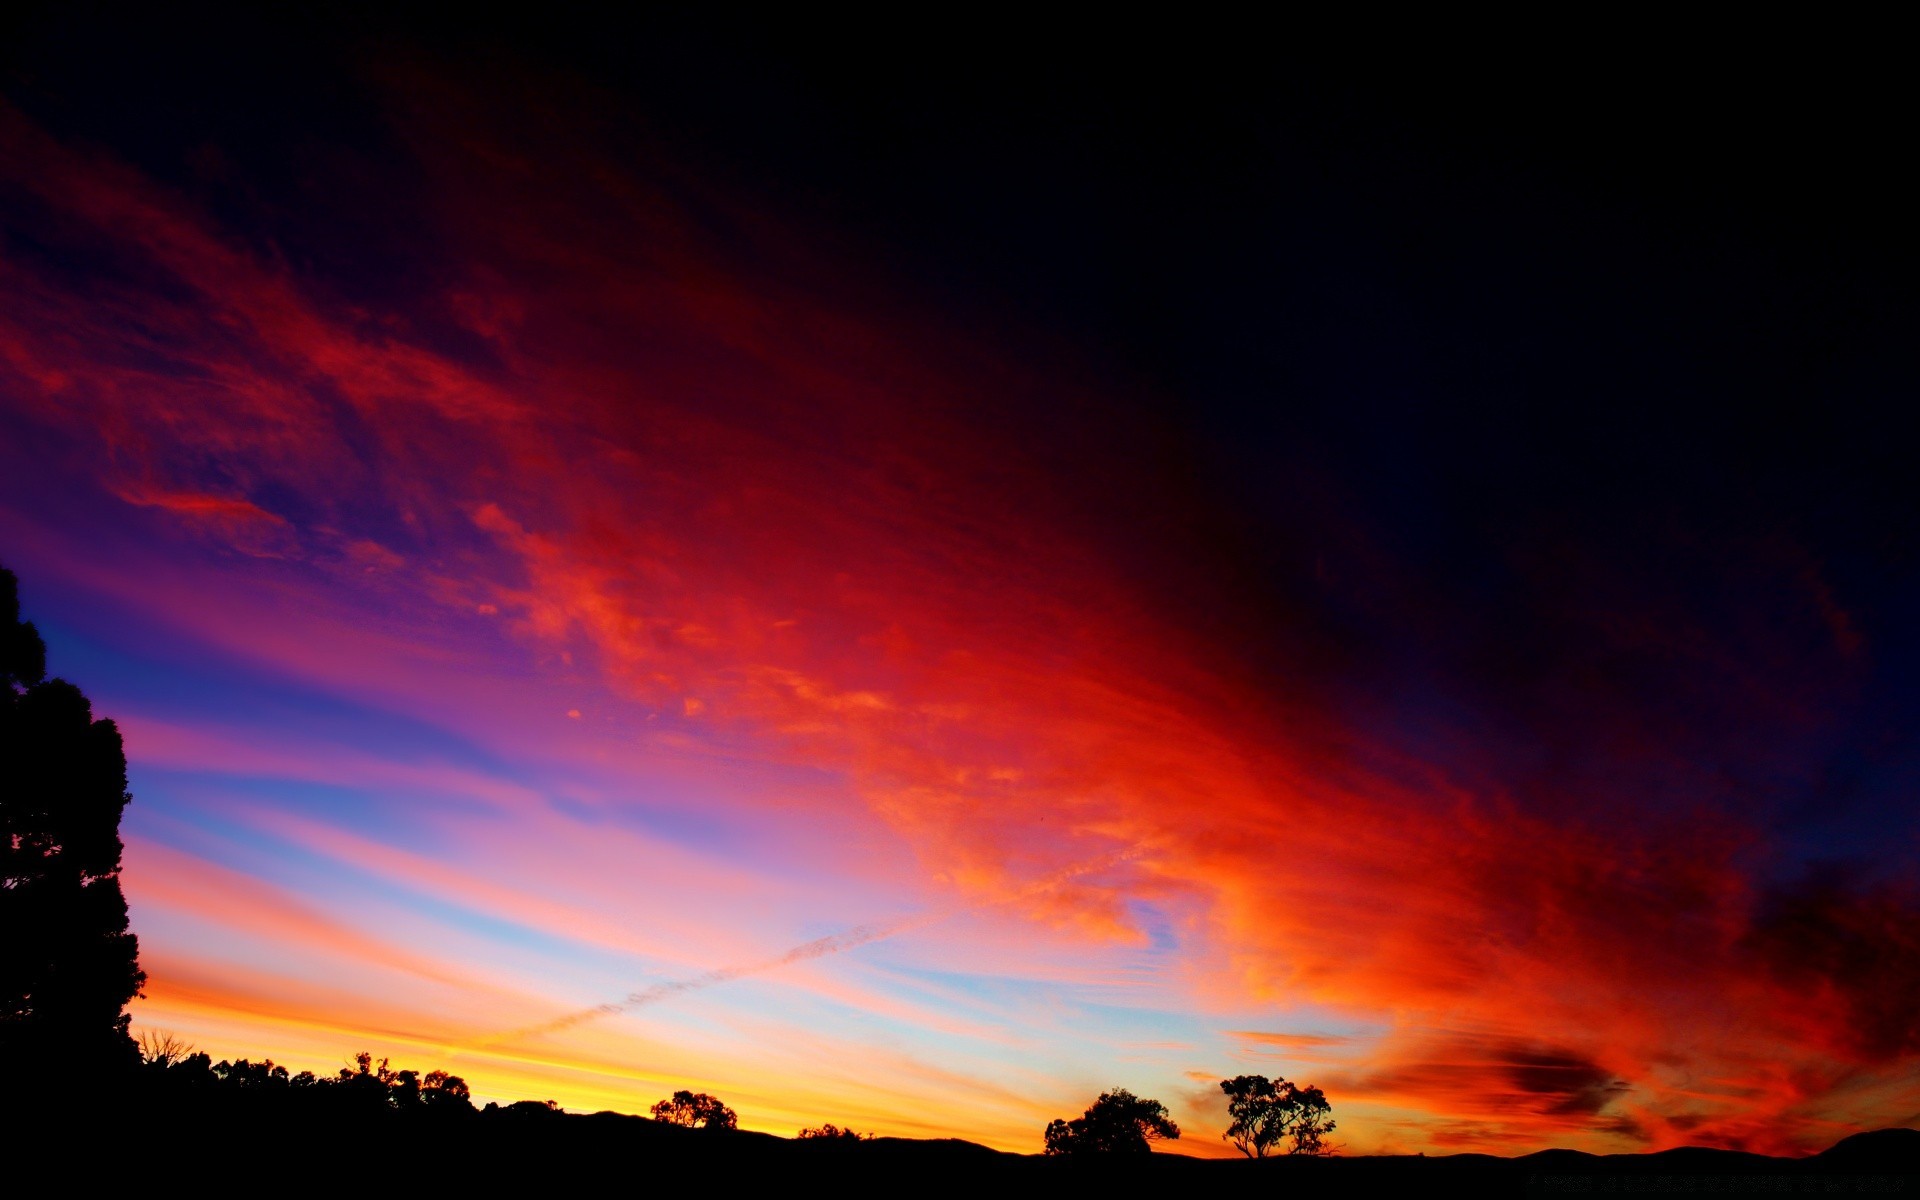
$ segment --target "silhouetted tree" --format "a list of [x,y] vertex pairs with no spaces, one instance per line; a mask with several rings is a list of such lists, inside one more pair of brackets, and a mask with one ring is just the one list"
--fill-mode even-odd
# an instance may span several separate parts
[[1329,1119],[1330,1105],[1319,1088],[1298,1086],[1282,1078],[1276,1081],[1257,1075],[1245,1075],[1221,1081],[1220,1087],[1229,1099],[1229,1112],[1233,1122],[1223,1136],[1250,1157],[1265,1157],[1272,1149],[1290,1140],[1289,1154],[1324,1154],[1324,1135],[1335,1128],[1335,1122]]
[[[422,1075],[413,1069],[393,1070],[387,1058],[375,1060],[370,1052],[361,1052],[328,1083],[339,1092],[342,1098],[365,1109],[395,1109],[403,1112],[420,1110],[442,1113],[474,1111],[469,1087],[461,1077],[437,1069]],[[303,1085],[298,1076],[287,1081],[300,1087],[320,1082],[307,1073],[307,1082]],[[523,1102],[540,1103],[557,1109],[553,1102]]]
[[802,1140],[837,1142],[854,1142],[871,1139],[871,1134],[861,1134],[849,1128],[838,1127],[830,1123],[823,1123],[820,1127],[806,1128],[799,1131],[797,1137]]
[[422,1105],[429,1111],[442,1113],[449,1112],[473,1112],[473,1106],[469,1087],[464,1079],[441,1070],[434,1070],[422,1079],[420,1096]]
[[0,568],[0,951],[0,1058],[16,1079],[89,1076],[130,1071],[140,1061],[123,1010],[144,982],[119,880],[122,848],[117,826],[128,796],[122,740],[112,720],[94,720],[87,698],[68,681],[45,678],[45,645],[34,626],[20,621],[16,577]]
[[355,1055],[350,1066],[343,1067],[338,1071],[334,1084],[342,1098],[367,1110],[385,1109],[390,1106],[390,1090],[397,1080],[397,1073],[391,1070],[388,1058],[381,1058],[376,1062],[370,1052],[361,1052]]
[[164,1074],[164,1081],[171,1089],[210,1089],[218,1085],[220,1080],[214,1073],[212,1060],[206,1052],[190,1052],[178,1059],[157,1069]]
[[1296,1088],[1295,1095],[1300,1103],[1300,1113],[1292,1126],[1290,1154],[1318,1155],[1329,1152],[1323,1138],[1337,1127],[1330,1117],[1330,1104],[1320,1089],[1312,1087]]
[[714,1130],[734,1130],[737,1124],[736,1113],[712,1095],[681,1090],[652,1106],[650,1112],[655,1120],[687,1127]]
[[194,1048],[170,1032],[146,1030],[140,1034],[136,1044],[138,1054],[143,1065],[151,1070],[163,1072],[194,1052]]
[[1082,1117],[1070,1121],[1057,1119],[1050,1123],[1045,1132],[1045,1154],[1080,1156],[1149,1154],[1151,1140],[1180,1138],[1180,1130],[1169,1118],[1165,1106],[1158,1101],[1136,1097],[1126,1089],[1116,1089],[1099,1096]]
[[246,1059],[231,1062],[223,1061],[212,1067],[213,1074],[227,1089],[243,1089],[252,1090],[285,1088],[290,1086],[290,1075],[286,1068],[275,1064],[269,1059],[256,1063]]

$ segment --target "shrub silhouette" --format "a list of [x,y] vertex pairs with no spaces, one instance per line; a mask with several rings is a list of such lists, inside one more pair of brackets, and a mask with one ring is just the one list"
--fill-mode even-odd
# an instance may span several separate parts
[[833,1142],[855,1142],[871,1139],[871,1134],[861,1134],[849,1128],[838,1127],[830,1123],[824,1123],[818,1127],[801,1129],[798,1133],[797,1138],[803,1140]]
[[653,1105],[649,1111],[656,1121],[688,1127],[718,1131],[735,1129],[737,1124],[736,1113],[712,1095],[681,1090]]
[[1126,1089],[1117,1089],[1100,1095],[1082,1117],[1070,1121],[1057,1119],[1050,1123],[1044,1134],[1046,1154],[1070,1156],[1133,1155],[1150,1153],[1150,1140],[1180,1138],[1179,1128],[1168,1117],[1166,1107],[1158,1101],[1136,1097]]
[[1265,1157],[1271,1150],[1290,1140],[1289,1154],[1325,1154],[1324,1135],[1337,1127],[1329,1116],[1331,1106],[1319,1088],[1298,1086],[1282,1078],[1276,1081],[1263,1076],[1247,1075],[1221,1081],[1220,1086],[1229,1098],[1229,1112],[1233,1122],[1223,1136],[1250,1157]]
[[20,622],[16,576],[0,568],[0,788],[0,1007],[0,1059],[22,1085],[131,1073],[139,1061],[124,1008],[144,984],[119,878],[122,850],[118,827],[128,796],[124,750],[114,722],[94,718],[87,697],[65,680],[45,678],[45,646],[33,624]]

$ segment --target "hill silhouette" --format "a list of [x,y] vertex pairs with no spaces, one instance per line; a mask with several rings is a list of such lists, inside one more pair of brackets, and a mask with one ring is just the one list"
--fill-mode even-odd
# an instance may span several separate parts
[[1908,1171],[1920,1170],[1920,1130],[1905,1128],[1889,1128],[1848,1136],[1814,1157],[1824,1167],[1836,1170],[1861,1170],[1876,1171],[1888,1169],[1887,1164],[1905,1163]]
[[[536,1100],[507,1105],[398,1108],[352,1102],[349,1088],[233,1086],[194,1088],[135,1078],[124,1087],[102,1087],[82,1106],[17,1110],[8,1117],[9,1142],[16,1147],[72,1146],[77,1133],[89,1140],[87,1176],[102,1183],[146,1181],[157,1157],[206,1156],[231,1178],[265,1179],[310,1171],[372,1179],[430,1178],[435,1186],[554,1191],[592,1190],[600,1181],[631,1180],[635,1186],[893,1188],[1020,1195],[1076,1194],[1089,1188],[1284,1188],[1297,1194],[1424,1194],[1436,1189],[1478,1195],[1542,1195],[1601,1191],[1738,1194],[1909,1194],[1920,1188],[1920,1130],[1889,1129],[1849,1136],[1820,1154],[1796,1159],[1693,1146],[1645,1154],[1596,1155],[1558,1148],[1510,1158],[1482,1154],[1202,1159],[1164,1152],[1107,1161],[1014,1154],[958,1139],[798,1139],[745,1130],[708,1131],[620,1113],[568,1114]],[[19,1182],[72,1178],[69,1156],[16,1153],[8,1167]]]

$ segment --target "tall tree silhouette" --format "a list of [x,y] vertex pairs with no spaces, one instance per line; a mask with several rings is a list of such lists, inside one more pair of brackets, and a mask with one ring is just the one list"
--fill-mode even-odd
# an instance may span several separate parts
[[46,678],[45,645],[34,625],[21,621],[14,573],[0,568],[0,1063],[6,1079],[40,1091],[58,1081],[132,1069],[138,1058],[123,1009],[144,983],[118,875],[123,851],[117,825],[128,799],[125,759],[120,734],[112,721],[94,719],[88,699],[70,682]]
[[1324,1137],[1337,1126],[1330,1116],[1331,1106],[1319,1088],[1295,1084],[1283,1078],[1275,1081],[1262,1076],[1249,1075],[1221,1081],[1220,1086],[1228,1098],[1232,1124],[1223,1136],[1250,1157],[1264,1157],[1273,1149],[1291,1138],[1290,1154],[1318,1155],[1326,1151]]

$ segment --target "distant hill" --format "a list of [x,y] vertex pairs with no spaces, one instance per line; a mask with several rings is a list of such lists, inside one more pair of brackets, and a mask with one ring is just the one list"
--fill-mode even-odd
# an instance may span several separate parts
[[1906,1172],[1920,1169],[1920,1129],[1890,1128],[1849,1136],[1812,1158],[1825,1169],[1851,1171],[1886,1171],[1894,1169],[1890,1164],[1905,1164]]

